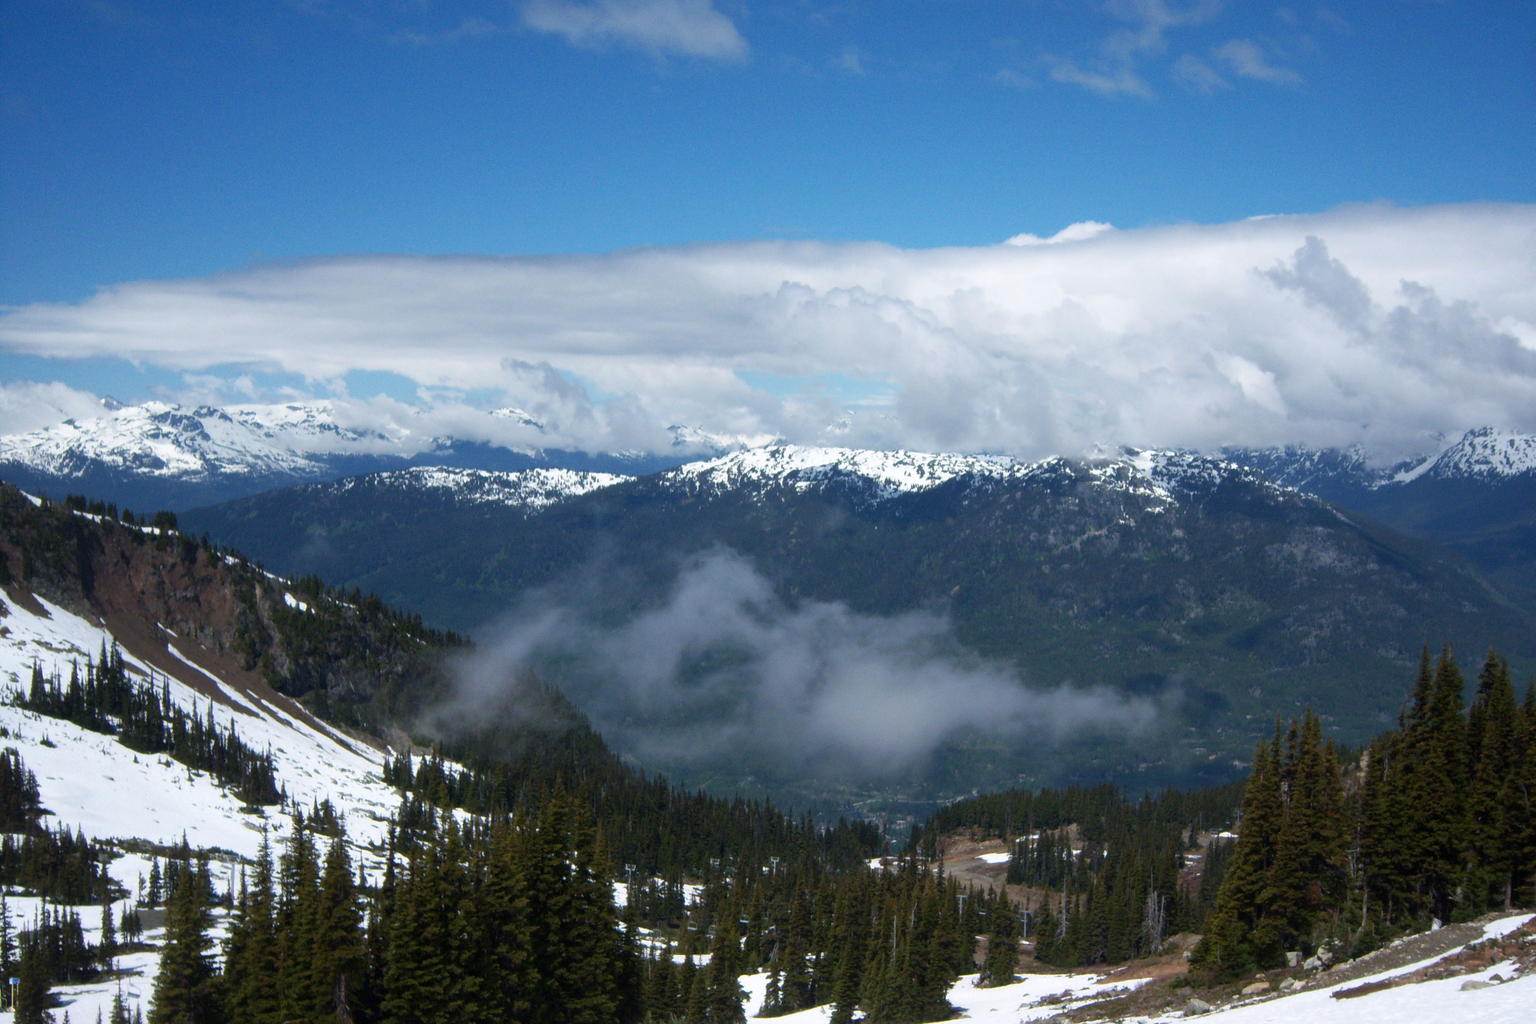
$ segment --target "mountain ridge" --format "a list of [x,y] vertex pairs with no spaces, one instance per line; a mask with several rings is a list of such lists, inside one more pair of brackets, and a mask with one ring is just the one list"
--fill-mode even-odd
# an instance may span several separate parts
[[104,403],[102,416],[87,420],[67,419],[46,428],[0,437],[0,477],[58,499],[71,492],[107,496],[120,505],[181,510],[294,484],[425,465],[502,471],[541,468],[620,473],[649,472],[679,464],[692,452],[720,451],[737,442],[691,429],[674,427],[672,450],[658,453],[631,451],[586,453],[545,445],[542,423],[518,409],[497,409],[466,425],[468,438],[439,433],[425,417],[418,423],[391,421],[387,429],[348,424],[337,402],[323,401],[188,407],[159,401],[130,406]]
[[[1494,591],[1459,557],[1232,462],[1181,452],[1122,451],[1095,459],[1018,460],[783,446],[745,451],[602,487],[535,509],[487,505],[461,507],[418,491],[371,492],[369,501],[332,489],[293,490],[188,514],[191,527],[235,542],[284,572],[315,571],[494,642],[501,632],[522,628],[514,610],[551,615],[594,643],[634,622],[667,619],[686,589],[721,575],[740,588],[703,601],[709,615],[729,612],[750,591],[743,621],[790,621],[819,608],[854,630],[879,630],[918,614],[942,623],[957,657],[1002,666],[1036,687],[1101,687],[1167,708],[1184,771],[1213,770],[1245,756],[1277,704],[1290,712],[1312,702],[1343,724],[1351,742],[1362,742],[1396,714],[1396,690],[1424,643],[1452,639],[1464,650],[1498,642],[1523,667],[1536,653],[1519,645],[1534,627],[1530,614]],[[1012,756],[1007,744],[979,740],[939,774],[956,786],[978,764],[999,779]],[[712,680],[755,671],[730,644],[714,649],[706,637],[691,671]],[[621,691],[625,665],[596,674],[614,681],[607,693],[591,679],[551,677],[590,713]],[[641,710],[613,707],[597,724],[621,745]],[[687,780],[700,779],[671,762],[647,765]]]

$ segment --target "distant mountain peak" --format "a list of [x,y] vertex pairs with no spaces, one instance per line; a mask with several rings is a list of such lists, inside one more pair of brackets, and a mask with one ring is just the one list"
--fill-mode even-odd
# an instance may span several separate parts
[[580,495],[634,479],[626,475],[553,468],[539,468],[517,471],[496,471],[440,466],[420,466],[349,478],[317,486],[336,494],[358,491],[383,490],[420,493],[433,492],[457,505],[498,505],[515,508],[531,513]]
[[840,478],[866,481],[880,498],[927,490],[961,476],[1000,478],[1020,473],[1026,465],[1006,456],[919,453],[905,450],[888,451],[848,448],[779,444],[738,450],[719,457],[687,464],[664,475],[667,479],[712,492],[772,483],[804,491]]
[[1467,432],[1455,443],[1436,456],[1425,460],[1420,465],[1394,477],[1392,482],[1408,482],[1421,476],[1444,480],[1455,479],[1494,479],[1536,473],[1536,436],[1488,427],[1481,427]]

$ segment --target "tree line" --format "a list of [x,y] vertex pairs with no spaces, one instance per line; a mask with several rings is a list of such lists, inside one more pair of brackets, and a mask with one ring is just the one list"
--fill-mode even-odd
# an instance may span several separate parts
[[[838,870],[818,855],[716,865],[697,902],[682,909],[682,921],[651,920],[639,906],[617,907],[605,840],[578,795],[556,790],[543,799],[536,814],[483,818],[436,814],[430,829],[413,835],[392,828],[381,876],[371,882],[355,870],[344,833],[330,840],[322,854],[313,832],[297,822],[279,856],[267,842],[242,882],[220,959],[209,937],[213,893],[193,877],[176,884],[167,900],[165,943],[149,1016],[150,1024],[278,1024],[283,1021],[440,1022],[516,1020],[530,1024],[739,1024],[744,1018],[740,973],[769,971],[768,1015],[832,1003],[835,1021],[850,1021],[857,1006],[872,1024],[910,1024],[948,1015],[947,990],[962,971],[973,969],[975,931],[993,910],[914,858],[881,872],[864,865]],[[1010,977],[1018,953],[1015,939],[1006,971]]]
[[97,657],[88,657],[83,672],[78,660],[72,660],[67,683],[57,671],[49,675],[35,661],[27,691],[13,693],[12,702],[25,709],[67,721],[96,732],[116,736],[125,747],[143,753],[165,753],[189,767],[207,772],[249,805],[277,804],[283,799],[270,751],[256,751],[243,742],[234,728],[221,726],[213,718],[211,701],[206,716],[187,711],[171,699],[168,680],[155,687],[152,682],[131,679],[120,649],[115,643],[108,649],[105,644]]
[[1425,650],[1397,728],[1377,737],[1349,771],[1310,711],[1258,747],[1244,796],[1240,836],[1194,963],[1224,977],[1282,964],[1289,950],[1309,954],[1326,945],[1338,955],[1358,955],[1410,930],[1536,903],[1536,686],[1518,702],[1507,663],[1492,650],[1484,659],[1470,706],[1465,702],[1465,680],[1448,646],[1434,660]]

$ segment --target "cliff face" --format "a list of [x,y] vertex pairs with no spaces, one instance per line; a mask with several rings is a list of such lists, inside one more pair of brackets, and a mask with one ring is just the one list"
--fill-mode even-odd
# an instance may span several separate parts
[[329,593],[313,577],[289,583],[244,560],[177,533],[165,519],[160,527],[125,522],[80,508],[35,499],[10,486],[0,486],[0,577],[7,599],[40,611],[43,600],[105,625],[127,650],[177,678],[211,692],[205,676],[176,653],[196,649],[196,660],[236,686],[288,695],[343,723],[378,726],[408,713],[439,694],[444,686],[443,657],[460,641],[422,626],[419,619],[394,614],[375,599]]

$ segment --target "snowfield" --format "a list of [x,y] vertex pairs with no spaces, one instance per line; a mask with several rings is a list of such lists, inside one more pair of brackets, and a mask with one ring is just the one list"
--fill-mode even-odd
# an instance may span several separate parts
[[[184,832],[190,843],[254,858],[264,825],[278,837],[287,820],[276,808],[250,812],[204,773],[193,771],[164,755],[136,754],[110,737],[4,703],[0,705],[0,725],[37,775],[43,802],[63,823],[81,827],[92,838],[139,838],[168,845],[179,842]],[[282,785],[290,799],[305,809],[328,798],[345,817],[349,837],[362,848],[382,845],[388,819],[400,803],[397,793],[381,779],[381,768],[386,752],[311,723],[305,716],[233,688],[197,664],[195,651],[167,634],[167,650],[217,687],[230,703],[215,702],[125,653],[129,673],[169,688],[173,701],[234,730],[253,750],[270,750]],[[113,642],[106,630],[42,600],[43,616],[8,602],[0,642],[0,691],[6,694],[27,687],[34,662],[68,680],[72,660],[83,662]]]

